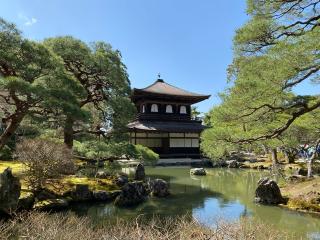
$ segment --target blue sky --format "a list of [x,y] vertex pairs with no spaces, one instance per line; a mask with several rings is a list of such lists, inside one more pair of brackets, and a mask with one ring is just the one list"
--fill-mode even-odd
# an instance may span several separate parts
[[[206,112],[215,104],[220,103],[217,94],[226,87],[226,69],[232,60],[232,39],[236,31],[248,18],[245,12],[245,0],[235,0],[231,1],[221,0],[92,0],[45,0],[0,0],[0,16],[9,21],[16,23],[26,37],[36,40],[41,40],[45,38],[64,35],[71,35],[87,42],[101,40],[109,43],[115,48],[121,51],[123,60],[127,67],[132,87],[142,88],[152,84],[156,79],[159,72],[164,80],[179,87],[195,92],[213,95],[210,99],[198,104],[200,111]],[[301,91],[311,90],[309,86],[305,86]]]

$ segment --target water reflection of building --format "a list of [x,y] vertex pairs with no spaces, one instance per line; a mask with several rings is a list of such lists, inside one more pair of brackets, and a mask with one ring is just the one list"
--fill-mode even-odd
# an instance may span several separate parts
[[191,109],[191,105],[209,98],[211,95],[203,95],[187,91],[168,84],[159,78],[154,84],[142,89],[133,89],[132,100],[135,104],[138,112],[136,119],[128,125],[131,136],[131,142],[134,144],[140,144],[149,147],[159,154],[161,158],[182,157],[187,157],[200,158],[199,142],[200,134],[204,127],[200,119],[196,119],[192,118]]

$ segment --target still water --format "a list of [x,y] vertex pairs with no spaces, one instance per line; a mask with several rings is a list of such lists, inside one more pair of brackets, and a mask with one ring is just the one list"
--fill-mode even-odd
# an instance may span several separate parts
[[169,182],[172,195],[168,198],[162,199],[151,198],[144,203],[134,208],[125,209],[117,208],[113,204],[77,205],[73,209],[77,214],[90,216],[96,221],[102,221],[106,218],[133,218],[139,215],[152,216],[152,215],[171,216],[190,214],[199,221],[204,224],[210,226],[214,226],[215,222],[220,218],[231,220],[236,220],[243,216],[249,216],[290,232],[294,232],[307,238],[314,239],[320,239],[320,216],[314,216],[284,209],[280,207],[272,206],[257,205],[253,202],[256,185],[258,180],[268,173],[250,170],[230,169],[207,169],[208,176],[190,176],[188,167],[151,167],[146,169],[146,174],[152,178],[162,178]]

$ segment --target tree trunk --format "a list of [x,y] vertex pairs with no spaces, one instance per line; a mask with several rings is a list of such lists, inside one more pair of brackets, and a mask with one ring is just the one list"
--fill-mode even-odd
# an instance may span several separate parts
[[276,148],[272,148],[271,150],[272,160],[272,165],[275,167],[278,163],[277,151]]
[[312,177],[313,173],[312,175],[313,160],[312,156],[307,163],[307,178],[308,178]]
[[4,147],[10,138],[15,132],[19,126],[22,120],[25,115],[24,113],[20,113],[15,115],[14,115],[2,134],[1,133],[0,140],[0,150]]
[[307,176],[308,178],[312,177],[312,170],[314,159],[316,158],[317,154],[317,150],[320,144],[320,140],[319,138],[316,142],[315,146],[315,150],[307,163]]
[[265,156],[266,154],[267,156],[268,150],[267,152],[267,147],[263,144],[262,143],[262,148]]
[[294,163],[295,159],[295,154],[290,152],[291,151],[287,150],[289,151],[285,150],[284,153],[286,160],[289,164],[292,163]]
[[71,149],[73,146],[74,131],[73,130],[74,120],[69,116],[67,116],[67,118],[65,122],[64,131],[64,143],[65,143],[67,147]]

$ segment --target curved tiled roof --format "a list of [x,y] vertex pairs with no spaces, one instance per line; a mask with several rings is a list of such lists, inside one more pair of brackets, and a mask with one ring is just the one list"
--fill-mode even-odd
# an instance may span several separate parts
[[149,86],[145,88],[139,89],[134,88],[133,92],[136,93],[151,93],[165,95],[170,95],[177,96],[201,98],[206,99],[210,97],[210,95],[204,95],[196,93],[191,92],[177,87],[171,85],[167,83],[163,80],[162,79],[158,79],[156,82]]

